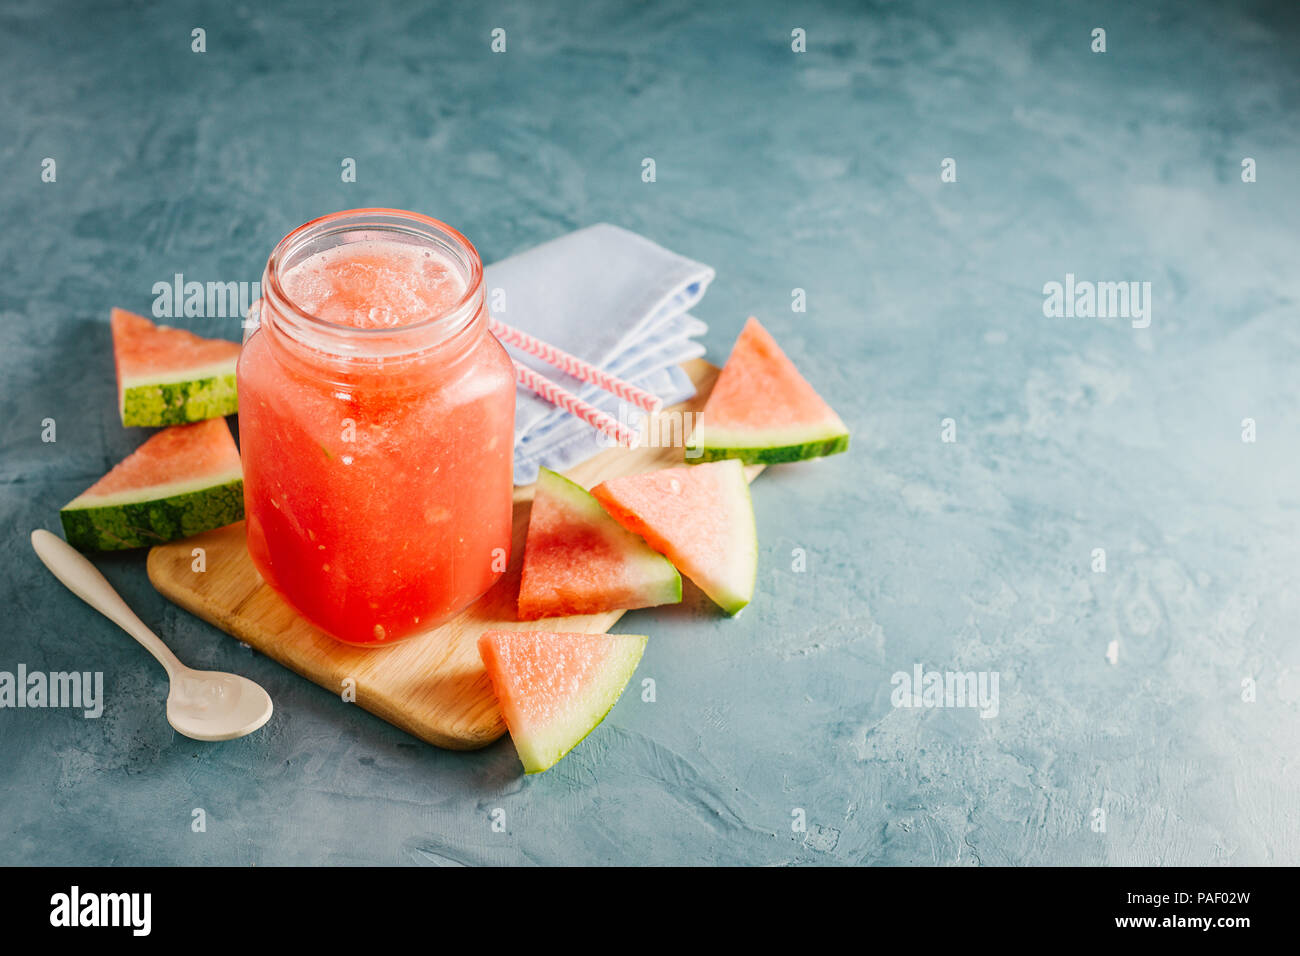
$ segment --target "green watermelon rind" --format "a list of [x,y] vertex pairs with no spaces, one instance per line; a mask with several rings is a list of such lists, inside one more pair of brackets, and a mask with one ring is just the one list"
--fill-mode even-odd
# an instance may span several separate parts
[[[590,521],[591,526],[602,532],[608,541],[621,551],[635,553],[638,568],[648,580],[645,586],[646,607],[680,603],[682,596],[681,575],[671,562],[648,545],[640,536],[625,528],[609,515],[594,496],[575,482],[549,469],[541,468],[539,472],[538,491],[545,489],[548,494],[560,500],[568,507]],[[521,608],[520,620],[537,620],[551,615],[524,615]]]
[[[511,738],[527,775],[542,773],[554,766],[597,729],[616,705],[632,678],[648,644],[647,635],[592,635],[617,641],[622,657],[613,665],[607,667],[598,685],[590,684],[584,689],[595,702],[590,708],[568,716],[567,720],[553,723],[545,728],[534,728],[528,734],[511,729]],[[480,653],[483,657],[482,647],[485,638],[480,638]]]
[[224,476],[219,482],[207,487],[171,494],[164,489],[144,489],[137,501],[121,501],[121,495],[113,495],[113,504],[95,505],[93,498],[85,504],[80,498],[59,512],[67,542],[82,551],[124,550],[156,545],[231,524],[244,518],[243,479]]
[[796,462],[845,452],[849,449],[850,435],[847,429],[842,427],[829,430],[819,427],[798,435],[796,430],[784,428],[767,433],[761,430],[732,431],[726,432],[719,429],[705,429],[686,446],[685,457],[688,464],[697,464],[726,459],[738,459],[747,464],[778,464]]
[[184,424],[235,414],[238,410],[235,364],[232,360],[229,372],[216,375],[206,375],[181,381],[151,382],[136,380],[124,385],[120,401],[120,412],[123,425],[130,427],[157,427]]
[[739,475],[739,484],[743,489],[748,518],[748,533],[745,540],[749,547],[749,556],[750,570],[748,587],[745,593],[731,591],[719,582],[707,593],[709,597],[731,616],[736,615],[752,601],[756,589],[758,564],[758,550],[757,523],[754,515],[751,489],[742,466],[737,470]]

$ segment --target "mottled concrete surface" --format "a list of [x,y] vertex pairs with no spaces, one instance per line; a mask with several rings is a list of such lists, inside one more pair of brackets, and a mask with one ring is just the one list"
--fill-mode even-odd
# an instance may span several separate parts
[[[1294,5],[1160,3],[751,5],[744,15],[703,4],[362,4],[64,4],[10,0],[0,13],[0,192],[5,210],[0,295],[0,520],[6,537],[0,670],[103,670],[109,698],[99,721],[56,710],[0,710],[0,863],[291,863],[1202,864],[1299,863],[1300,492],[1298,28]],[[508,740],[472,755],[436,751],[299,679],[153,594],[139,554],[99,560],[108,577],[190,664],[240,670],[271,690],[277,714],[262,733],[211,746],[176,737],[163,720],[164,676],[141,649],[56,584],[28,550],[26,536],[141,440],[116,422],[107,314],[111,304],[148,312],[158,280],[256,281],[271,245],[292,226],[325,211],[366,204],[420,209],[463,227],[489,261],[594,221],[615,221],[718,268],[702,307],[711,355],[721,360],[746,314],[757,313],[855,430],[849,456],[769,471],[753,488],[761,541],[759,597],[739,620],[722,620],[693,592],[683,607],[628,615],[619,628],[654,635],[638,675],[658,682],[653,705],[630,692],[596,733],[554,771],[525,780]],[[1044,318],[1042,285],[1065,278],[1150,281],[1153,321]],[[998,673],[1000,713],[891,707],[892,673],[928,668]],[[178,324],[237,339],[235,321],[207,318]],[[507,29],[507,53],[490,53],[490,30]],[[807,30],[808,53],[790,52],[792,28]],[[1257,160],[1258,182],[1241,182],[1242,157]],[[343,157],[357,160],[357,183],[340,182]],[[957,183],[940,183],[943,158],[957,160]],[[206,29],[207,53],[190,52],[192,28]],[[1107,53],[1088,49],[1096,26],[1107,29]],[[656,159],[657,183],[641,182],[642,158]],[[57,443],[39,440],[45,417],[57,419]],[[191,833],[192,809],[207,811],[207,833]],[[43,158],[57,160],[57,183],[41,182]],[[791,311],[794,287],[807,290],[807,313]],[[957,441],[941,442],[942,419],[954,419]]]

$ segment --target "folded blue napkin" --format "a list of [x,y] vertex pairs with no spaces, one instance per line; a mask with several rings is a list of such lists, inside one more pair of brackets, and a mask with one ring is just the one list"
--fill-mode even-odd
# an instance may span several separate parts
[[[599,224],[565,235],[485,268],[485,286],[492,316],[659,396],[666,406],[690,397],[695,388],[678,364],[705,353],[697,338],[708,326],[687,313],[701,298],[715,274],[712,268],[667,250],[641,236],[610,224]],[[609,447],[610,441],[592,427],[521,386],[517,395],[514,474],[516,485],[535,481],[540,466],[562,471]],[[567,375],[539,359],[508,346],[511,356],[598,408],[634,426],[640,410],[616,396]]]

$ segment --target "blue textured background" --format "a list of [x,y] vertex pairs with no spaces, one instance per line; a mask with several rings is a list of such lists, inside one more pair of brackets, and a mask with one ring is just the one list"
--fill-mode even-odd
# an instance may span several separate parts
[[[1300,658],[1296,638],[1300,568],[1298,239],[1300,74],[1296,15],[1253,4],[864,4],[782,5],[622,4],[228,4],[77,5],[8,0],[0,13],[0,195],[5,209],[0,296],[0,518],[5,534],[0,669],[104,670],[110,699],[98,722],[67,711],[0,710],[0,863],[1300,863]],[[757,313],[855,431],[849,456],[771,470],[753,488],[762,548],[758,598],[739,620],[722,620],[703,603],[627,615],[619,629],[654,635],[638,675],[658,681],[656,704],[629,692],[602,727],[553,772],[525,780],[508,740],[473,755],[427,747],[249,651],[153,594],[139,555],[98,560],[108,577],[189,664],[242,671],[271,690],[277,711],[267,729],[241,741],[206,746],[176,736],[164,721],[165,676],[140,648],[55,583],[30,552],[26,536],[142,440],[117,424],[107,312],[113,304],[148,313],[157,280],[257,281],[269,249],[290,228],[327,210],[372,205],[416,208],[462,227],[489,262],[592,221],[614,221],[718,268],[702,307],[711,357],[721,361],[746,314]],[[1001,714],[891,708],[890,675],[914,665],[1001,673]],[[1153,323],[1042,317],[1042,285],[1065,276],[1153,282]],[[204,334],[239,338],[235,321],[181,321]],[[489,31],[507,28],[508,53],[489,53]],[[1092,27],[1108,30],[1108,53],[1089,52]],[[791,28],[808,30],[808,53],[790,53]],[[939,182],[942,158],[957,159],[958,183]],[[1258,160],[1258,183],[1240,182],[1243,156]],[[191,28],[207,29],[207,53],[190,53]],[[40,442],[42,418],[58,420],[58,443]],[[357,159],[358,182],[340,182],[342,157]],[[808,313],[791,312],[792,288],[807,289]],[[58,160],[57,183],[39,179],[44,156]],[[957,421],[957,443],[940,442],[942,418]],[[1108,572],[1091,572],[1094,547],[1107,548]],[[640,182],[645,156],[657,160],[658,182]],[[208,812],[207,833],[190,832],[194,807]],[[794,807],[807,810],[808,833],[791,831]],[[492,833],[489,813],[504,808],[508,832]],[[1240,440],[1245,417],[1258,421],[1258,442]],[[791,572],[792,549],[807,551],[807,572]],[[1108,813],[1105,834],[1089,827],[1096,807]]]

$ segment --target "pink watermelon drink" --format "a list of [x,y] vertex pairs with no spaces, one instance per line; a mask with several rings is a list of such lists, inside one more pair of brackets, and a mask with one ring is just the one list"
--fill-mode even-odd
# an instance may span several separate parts
[[249,551],[261,575],[306,619],[343,642],[386,645],[434,627],[469,605],[487,590],[506,568],[511,533],[514,382],[509,357],[488,330],[480,259],[465,237],[433,219],[395,210],[355,210],[309,222],[282,240],[267,263],[259,328],[246,342],[237,368]]

